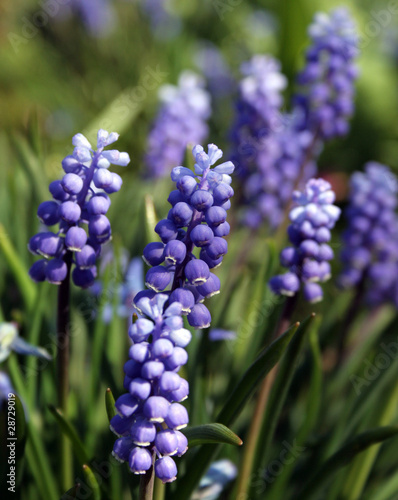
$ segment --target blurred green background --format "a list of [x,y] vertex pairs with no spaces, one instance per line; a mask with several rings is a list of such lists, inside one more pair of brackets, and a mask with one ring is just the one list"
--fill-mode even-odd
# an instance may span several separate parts
[[[197,48],[208,42],[219,48],[235,79],[239,79],[239,65],[256,53],[269,53],[280,59],[290,84],[286,92],[286,111],[294,88],[295,73],[302,67],[307,40],[306,29],[317,10],[328,11],[342,2],[313,0],[244,1],[240,0],[187,0],[164,2],[170,24],[154,27],[143,0],[108,0],[113,13],[113,27],[100,37],[91,32],[80,16],[44,15],[44,0],[1,0],[0,8],[0,221],[17,257],[18,274],[7,259],[0,258],[0,317],[19,322],[23,336],[46,347],[54,327],[55,288],[45,283],[34,289],[26,273],[33,259],[26,249],[27,240],[38,230],[37,205],[49,198],[48,183],[61,176],[61,159],[72,151],[71,137],[79,131],[94,139],[98,127],[121,133],[117,148],[130,154],[131,162],[126,169],[116,169],[123,177],[123,189],[112,197],[112,206],[109,212],[116,248],[126,247],[131,255],[140,255],[145,243],[155,236],[146,223],[145,194],[151,194],[157,216],[166,214],[168,193],[172,185],[169,179],[152,182],[144,179],[145,167],[143,160],[147,135],[158,108],[157,89],[163,83],[176,83],[181,70],[190,69],[200,73],[197,63]],[[357,82],[356,110],[348,137],[328,144],[320,159],[320,171],[325,175],[342,172],[343,187],[339,193],[340,201],[344,198],[345,176],[372,159],[398,169],[398,1],[344,1],[351,10],[359,28],[361,39],[360,76]],[[114,440],[108,430],[102,395],[109,384],[117,395],[122,391],[122,367],[126,354],[127,340],[125,320],[115,317],[108,328],[89,318],[77,305],[86,304],[89,316],[99,305],[75,289],[73,320],[83,334],[73,339],[71,378],[71,416],[90,451],[106,457]],[[247,293],[258,273],[258,265],[265,247],[263,235],[258,235],[257,246],[242,277],[238,279],[234,260],[240,251],[241,235],[239,231],[234,237],[227,263],[218,274],[224,284],[233,270],[228,307],[235,315],[225,314],[225,298],[215,298],[211,304],[215,327],[235,328],[249,304]],[[216,397],[196,406],[193,423],[206,421],[229,386],[235,382],[259,347],[260,339],[252,345],[223,351],[223,367],[234,364],[232,371],[221,372],[216,348],[209,362],[209,386]],[[43,432],[44,445],[49,447],[56,442],[57,427],[44,425],[46,419],[54,423],[44,408],[55,399],[52,376],[56,370],[52,366],[27,383],[32,423]],[[228,151],[227,135],[233,119],[234,93],[226,93],[213,102],[209,140]],[[335,318],[325,315],[330,329],[347,301],[348,293],[336,304]],[[336,409],[330,418],[332,423],[344,403],[336,394]],[[30,485],[25,498],[36,498],[36,488]],[[335,300],[340,296],[333,286],[326,293]],[[249,408],[239,425],[244,429],[250,415]],[[117,476],[112,479],[114,492],[118,493]],[[10,361],[15,381],[15,362]],[[54,10],[62,3],[52,0]],[[191,348],[193,355],[197,346],[194,341]],[[392,465],[383,464],[387,473]],[[33,303],[38,314],[31,313]],[[299,404],[298,416],[304,411]],[[34,368],[36,360],[27,365]],[[260,277],[271,271],[267,268]]]

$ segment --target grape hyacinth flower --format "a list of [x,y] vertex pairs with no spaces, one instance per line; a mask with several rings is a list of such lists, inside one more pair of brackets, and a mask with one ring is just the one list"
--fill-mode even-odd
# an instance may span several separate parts
[[264,148],[264,141],[273,131],[279,129],[281,125],[281,115],[280,110],[283,102],[282,93],[287,83],[285,76],[280,71],[280,63],[270,56],[256,55],[241,66],[241,71],[244,76],[239,85],[239,95],[236,110],[236,119],[231,132],[231,142],[233,146],[231,158],[236,167],[239,177],[244,178],[254,170],[259,169],[258,160],[259,155]]
[[331,231],[340,215],[340,209],[334,205],[335,195],[329,183],[322,179],[311,179],[306,185],[304,192],[294,191],[293,198],[295,205],[290,212],[291,224],[288,229],[288,234],[292,246],[285,248],[280,255],[280,261],[283,267],[289,268],[289,272],[273,277],[269,283],[271,290],[278,295],[293,296],[299,291],[302,284],[304,298],[312,303],[322,300],[323,292],[319,283],[328,280],[331,276],[330,262],[334,256],[333,250],[328,244],[331,238]]
[[[272,108],[276,113],[275,126],[268,127],[264,121],[257,121],[243,112],[242,102],[238,106],[238,120],[232,138],[238,153],[233,158],[244,181],[243,197],[247,206],[243,218],[245,224],[256,229],[265,219],[273,230],[281,224],[294,189],[303,189],[307,181],[316,175],[316,160],[322,150],[323,142],[348,133],[348,119],[353,112],[354,104],[354,82],[358,73],[355,64],[355,60],[358,54],[358,39],[353,22],[345,9],[338,9],[329,14],[318,13],[309,30],[312,43],[306,54],[306,66],[298,76],[299,92],[295,97],[291,114],[281,114],[278,109]],[[258,113],[267,115],[271,112],[268,100],[272,101],[274,90],[265,84],[273,79],[265,72],[257,75],[259,87],[269,94],[267,98],[254,97]]]
[[306,64],[296,80],[300,87],[300,91],[295,97],[295,108],[301,115],[301,128],[311,131],[321,139],[330,139],[337,136],[345,135],[348,131],[348,119],[352,115],[354,106],[354,82],[358,75],[358,70],[355,62],[359,52],[358,47],[359,40],[355,24],[346,8],[337,8],[329,14],[323,13],[317,13],[309,29],[309,35],[312,42],[306,53]]
[[214,328],[216,329],[211,329],[209,332],[209,340],[213,342],[219,341],[230,340],[236,340],[237,336],[237,334],[235,331],[227,330],[219,328]]
[[[210,313],[202,303],[204,299],[219,292],[220,280],[209,271],[220,264],[227,250],[227,245],[223,237],[229,233],[229,227],[226,218],[233,190],[230,185],[234,165],[229,161],[210,169],[222,155],[222,150],[210,143],[207,155],[201,145],[194,146],[195,172],[181,166],[173,169],[171,176],[178,188],[170,193],[169,201],[172,206],[167,219],[160,220],[155,229],[162,241],[150,243],[144,249],[144,260],[151,266],[146,276],[146,284],[150,290],[141,291],[135,296],[134,303],[139,315],[138,320],[129,327],[129,336],[133,343],[129,351],[129,358],[124,367],[125,374],[124,387],[128,392],[118,398],[115,404],[118,413],[111,421],[111,430],[119,436],[114,445],[113,454],[118,460],[128,462],[131,471],[136,474],[145,474],[151,467],[154,454],[156,459],[154,464],[155,474],[164,483],[176,480],[177,467],[173,457],[183,455],[187,449],[187,438],[180,432],[188,423],[188,412],[180,403],[188,397],[189,389],[188,382],[178,375],[179,368],[187,363],[188,357],[185,348],[191,340],[191,332],[183,327],[183,316],[188,314],[188,323],[197,328],[204,328],[210,325]],[[195,246],[200,252],[200,259],[194,255]]]
[[309,158],[307,154],[308,149],[311,145],[313,136],[309,131],[298,131],[293,117],[285,116],[281,128],[263,140],[262,146],[257,153],[257,169],[248,176],[245,182],[243,192],[247,207],[244,212],[244,223],[255,230],[265,219],[273,230],[281,224],[285,215],[285,209],[290,201],[295,188],[301,189],[302,183],[305,187],[305,182],[315,175],[317,170],[316,164],[313,158]]
[[129,352],[129,359],[124,366],[125,374],[124,388],[129,392],[118,398],[115,404],[118,414],[110,420],[111,430],[119,436],[114,445],[113,454],[119,461],[127,461],[132,472],[136,474],[144,474],[152,465],[152,452],[156,451],[155,474],[164,482],[170,482],[176,479],[177,468],[172,456],[181,456],[187,451],[187,438],[179,431],[188,425],[188,412],[180,403],[188,397],[189,390],[188,383],[178,375],[179,368],[185,364],[189,358],[185,349],[191,339],[191,333],[183,327],[182,304],[175,302],[167,306],[169,297],[165,294],[156,294],[153,298],[143,297],[136,301],[136,305],[142,316],[129,328],[129,337],[133,342]]
[[119,191],[123,182],[119,175],[108,170],[111,164],[125,166],[130,162],[129,154],[115,150],[104,150],[105,147],[117,141],[119,135],[100,129],[97,135],[97,149],[93,150],[88,140],[81,134],[74,135],[72,142],[75,147],[73,154],[65,157],[61,163],[65,174],[62,179],[51,182],[49,188],[54,200],[41,203],[37,212],[38,217],[45,226],[58,226],[57,232],[47,231],[40,232],[31,238],[28,247],[31,252],[42,257],[32,265],[29,273],[32,279],[38,282],[46,280],[53,284],[61,284],[67,277],[72,260],[75,265],[72,274],[74,284],[85,289],[92,284],[97,274],[96,261],[101,251],[101,246],[111,238],[111,226],[106,214],[110,206],[109,194]]
[[391,302],[398,307],[398,289],[396,279],[398,268],[398,218],[396,213],[398,186],[397,178],[392,173],[388,167],[375,162],[370,162],[365,165],[365,172],[355,172],[351,178],[351,188],[349,205],[346,211],[348,226],[343,235],[344,247],[340,257],[343,263],[343,270],[339,278],[339,284],[344,288],[356,287],[363,290],[366,294],[367,302],[374,307],[385,302]]
[[148,167],[148,174],[152,177],[158,178],[169,174],[173,166],[181,164],[188,144],[194,144],[202,142],[208,134],[208,127],[206,121],[211,114],[210,97],[206,90],[204,81],[194,73],[186,71],[181,74],[177,86],[165,85],[160,88],[159,95],[162,105],[148,138],[147,151],[145,161]]
[[[211,319],[210,313],[202,301],[220,292],[220,279],[211,271],[221,263],[229,247],[224,239],[229,233],[230,227],[227,221],[227,210],[231,207],[230,198],[235,194],[230,185],[234,164],[229,161],[211,168],[222,156],[222,151],[213,144],[209,144],[207,155],[199,144],[192,149],[195,162],[195,173],[189,169],[181,166],[172,170],[171,177],[177,188],[170,193],[168,200],[172,207],[166,219],[161,220],[155,227],[155,231],[159,236],[162,242],[151,242],[144,248],[143,257],[147,264],[151,266],[146,275],[146,285],[151,291],[142,292],[150,296],[169,289],[170,302],[180,302],[183,306],[183,314],[187,314],[189,324],[197,329],[209,327]],[[199,253],[199,259],[194,254],[195,248]]]

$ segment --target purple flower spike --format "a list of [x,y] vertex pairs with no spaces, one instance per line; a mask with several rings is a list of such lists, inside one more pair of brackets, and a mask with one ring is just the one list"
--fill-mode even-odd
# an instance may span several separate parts
[[[41,203],[38,209],[38,216],[42,223],[49,225],[59,224],[58,233],[43,232],[36,235],[29,242],[29,250],[48,259],[48,264],[33,264],[29,275],[36,281],[47,280],[54,284],[61,284],[68,275],[67,265],[71,262],[74,267],[72,274],[73,282],[78,286],[85,288],[93,284],[96,276],[96,260],[101,253],[101,245],[111,238],[111,229],[109,221],[105,215],[109,209],[110,201],[108,195],[98,189],[104,189],[107,193],[117,191],[121,185],[121,179],[118,175],[107,170],[112,162],[118,165],[126,165],[129,160],[127,153],[113,152],[110,156],[103,148],[117,139],[118,135],[101,130],[97,133],[100,138],[97,145],[97,150],[93,150],[88,140],[81,134],[76,134],[71,141],[75,147],[73,154],[65,157],[61,164],[65,173],[62,179],[51,182],[49,190],[55,200]],[[60,261],[64,262],[66,266],[61,266]],[[52,264],[52,257],[57,261]],[[88,222],[88,236],[86,229]]]
[[235,122],[230,135],[232,148],[231,157],[237,168],[237,173],[243,182],[243,198],[247,207],[243,213],[243,223],[256,230],[264,221],[275,230],[283,220],[294,189],[302,189],[307,181],[317,174],[316,160],[322,149],[323,142],[348,133],[349,121],[354,109],[355,80],[358,72],[356,66],[359,39],[354,23],[346,9],[334,9],[330,14],[318,13],[309,29],[310,45],[306,52],[305,68],[299,73],[297,80],[298,87],[290,113],[282,112],[282,91],[286,84],[286,79],[280,72],[280,64],[268,56],[255,56],[242,67],[243,78],[240,83]]
[[[111,428],[118,436],[123,435],[123,443],[118,441],[114,451],[119,459],[126,460],[128,453],[125,446],[130,447],[130,468],[137,473],[143,473],[145,467],[132,462],[141,446],[155,458],[155,473],[164,483],[176,480],[177,468],[170,455],[182,456],[187,450],[187,439],[179,430],[188,424],[188,412],[180,403],[189,396],[189,384],[177,372],[189,361],[186,349],[193,336],[184,326],[183,315],[187,315],[188,323],[196,328],[207,328],[211,321],[210,311],[200,301],[219,293],[221,280],[208,269],[219,265],[227,251],[227,245],[223,237],[229,233],[229,226],[226,222],[227,213],[225,209],[213,203],[227,205],[234,191],[229,187],[233,166],[230,161],[210,169],[223,153],[211,143],[206,154],[201,146],[194,146],[195,172],[181,166],[173,169],[171,176],[177,187],[167,199],[172,207],[167,218],[160,221],[154,229],[162,241],[150,243],[144,248],[143,259],[150,267],[146,275],[146,285],[152,289],[139,292],[134,299],[134,305],[141,317],[129,327],[129,336],[133,343],[129,350],[130,359],[124,365],[125,376],[124,386],[128,394],[118,399],[116,404],[121,419],[112,419]],[[31,247],[35,248],[36,242],[32,240]],[[214,235],[218,227],[220,232]]]
[[[330,278],[331,274],[329,261],[333,259],[334,255],[330,246],[324,243],[325,238],[330,239],[330,231],[334,226],[340,214],[340,209],[333,204],[335,197],[330,184],[322,179],[311,179],[303,192],[295,191],[293,197],[295,205],[290,212],[290,219],[292,223],[288,229],[289,238],[293,245],[282,250],[280,257],[281,264],[290,270],[289,272],[273,277],[269,283],[271,290],[278,295],[294,296],[303,284],[304,299],[312,303],[322,300],[323,295],[322,289],[316,282],[323,282]],[[317,240],[317,235],[320,235],[320,240]]]
[[343,234],[344,247],[340,256],[343,263],[343,270],[339,278],[339,283],[342,288],[360,287],[364,289],[367,303],[373,307],[390,302],[398,307],[398,300],[396,280],[398,269],[398,218],[396,214],[396,208],[398,204],[398,180],[388,167],[375,162],[370,162],[365,167],[365,172],[355,172],[352,176],[349,203],[346,213],[348,224],[347,228]]
[[354,85],[358,72],[355,62],[358,55],[358,44],[359,40],[354,23],[348,11],[344,8],[337,8],[329,14],[317,13],[308,31],[312,43],[306,52],[306,65],[298,77],[301,93],[297,94],[295,100],[297,112],[301,115],[301,127],[315,132],[324,139],[330,139],[336,136],[345,135],[349,129],[348,120],[353,111]]

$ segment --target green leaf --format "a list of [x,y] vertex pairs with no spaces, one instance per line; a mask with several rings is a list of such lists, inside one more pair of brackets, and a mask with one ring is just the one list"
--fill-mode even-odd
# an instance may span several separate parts
[[[285,351],[292,337],[299,327],[299,323],[296,323],[272,343],[265,350],[249,368],[238,383],[217,418],[217,421],[227,426],[237,418],[244,405],[251,395],[260,381],[275,365],[279,360]],[[190,468],[190,473],[186,475],[180,480],[178,489],[173,494],[173,500],[185,500],[190,497],[194,489],[205,472],[211,460],[216,449],[215,445],[210,445],[200,449],[194,459],[194,467]]]
[[79,437],[76,430],[72,424],[66,418],[63,414],[61,410],[49,404],[49,409],[50,411],[57,421],[60,427],[62,432],[69,438],[72,444],[73,449],[78,460],[82,465],[89,461],[89,458],[84,446]]
[[112,392],[110,388],[107,388],[105,394],[105,400],[106,410],[109,421],[116,415],[115,400]]
[[[270,377],[263,382],[259,391],[257,398],[257,403],[251,420],[250,431],[250,436],[248,440],[243,459],[243,464],[241,468],[237,482],[237,496],[245,496],[252,486],[250,479],[254,466],[261,467],[267,456],[277,423],[289,389],[304,342],[310,320],[314,318],[315,313],[301,324],[285,352],[279,365],[275,367]],[[252,492],[254,496],[256,492]]]
[[36,295],[36,291],[34,283],[32,282],[24,265],[17,253],[3,225],[0,223],[0,250],[3,254],[6,261],[17,283],[23,299],[28,310],[30,310],[34,304]]
[[88,487],[90,488],[92,492],[92,496],[93,500],[101,500],[101,493],[100,486],[91,468],[86,464],[85,463],[82,467],[85,478],[87,482]]
[[16,134],[11,137],[13,146],[19,158],[21,165],[25,170],[30,178],[31,183],[34,188],[38,200],[42,201],[48,198],[48,192],[45,183],[43,183],[43,168],[39,160],[26,139],[20,134]]
[[322,398],[322,391],[323,379],[322,354],[320,348],[318,334],[318,328],[322,320],[322,316],[317,316],[315,323],[309,332],[310,349],[312,356],[312,363],[311,378],[307,403],[306,417],[299,432],[300,441],[304,442],[308,435],[310,433],[318,418],[320,410]]
[[364,492],[363,500],[389,500],[393,499],[396,494],[398,490],[398,472],[388,478],[384,478],[383,482],[377,484],[373,489],[367,488],[367,492]]
[[[381,444],[368,449],[360,456],[355,459],[350,467],[348,475],[346,479],[343,491],[343,496],[348,500],[355,500],[362,497],[364,490],[366,484],[370,473],[379,453]],[[384,408],[382,406],[382,402],[380,401],[377,414],[378,414],[377,425],[381,426],[390,424],[394,419],[396,412],[396,403],[398,395],[398,387],[396,383],[393,392],[389,394],[389,397]]]
[[244,405],[255,389],[257,385],[269,372],[278,362],[282,356],[298,328],[301,323],[297,323],[291,327],[283,334],[268,346],[264,351],[254,362],[248,369],[238,383],[236,387],[232,392],[216,420],[228,426],[238,415]]
[[95,442],[95,437],[90,436],[94,431],[97,418],[96,409],[96,404],[99,394],[99,384],[101,369],[101,363],[104,352],[104,344],[106,340],[106,335],[108,330],[108,326],[103,320],[103,314],[105,306],[109,304],[109,296],[108,292],[115,286],[112,282],[114,278],[113,265],[106,265],[102,279],[103,288],[101,293],[96,302],[98,309],[94,327],[93,338],[91,346],[91,359],[89,381],[89,388],[87,400],[87,404],[88,419],[90,423],[90,430],[87,437],[86,443]]
[[379,443],[398,435],[398,426],[387,426],[366,431],[356,436],[341,448],[333,455],[315,472],[299,494],[298,497],[308,499],[318,491],[331,477],[339,469],[348,465],[357,455],[376,443]]
[[[264,450],[268,450],[282,409],[301,354],[305,339],[310,328],[316,331],[319,325],[319,321],[314,322],[315,313],[305,319],[298,329],[287,349],[280,364],[276,378],[271,390],[258,442],[262,445],[257,447],[259,453],[263,454]],[[261,457],[257,455],[258,462]]]
[[74,486],[65,493],[64,493],[60,499],[61,500],[68,500],[80,498],[78,496],[80,485],[81,484],[75,484]]
[[[321,316],[317,316],[312,326],[309,330],[309,339],[312,358],[312,366],[310,383],[308,393],[304,419],[296,437],[297,446],[304,446],[309,433],[313,430],[318,418],[322,399],[322,355],[319,344],[318,333],[318,328],[322,320]],[[272,488],[269,493],[269,500],[278,500],[287,496],[286,488],[288,488],[289,483],[289,479],[295,467],[295,460],[289,463],[286,463],[280,475],[275,478]]]
[[387,390],[390,385],[394,383],[398,374],[398,363],[391,363],[391,365],[387,370],[381,371],[376,379],[369,381],[362,377],[358,383],[355,378],[351,380],[352,384],[352,391],[358,394],[356,398],[352,398],[345,401],[344,406],[339,414],[339,418],[330,442],[328,448],[333,452],[342,440],[358,431],[358,428],[367,417],[374,411],[379,412],[379,402],[380,394]]
[[[363,368],[363,361],[372,349],[379,338],[396,316],[396,308],[388,306],[383,306],[370,313],[366,314],[365,318],[360,323],[358,327],[358,331],[354,333],[353,337],[361,339],[346,362],[341,366],[329,385],[328,394],[327,398],[331,398],[335,394],[339,395],[353,374],[357,374],[360,369]],[[324,327],[324,321],[321,326]],[[330,309],[334,310],[334,307]]]
[[208,443],[221,443],[239,446],[244,442],[232,431],[224,425],[219,423],[213,423],[187,428],[182,431],[188,439],[189,447],[197,446]]

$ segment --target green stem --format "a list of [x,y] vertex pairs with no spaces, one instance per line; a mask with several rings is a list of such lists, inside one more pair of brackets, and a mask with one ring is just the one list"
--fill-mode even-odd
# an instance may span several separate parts
[[155,457],[155,453],[153,450],[152,455],[152,465],[149,470],[145,474],[141,476],[140,482],[139,493],[139,500],[153,500],[153,496],[155,477],[154,467]]
[[164,500],[165,496],[165,492],[166,490],[165,486],[161,481],[159,478],[155,478],[154,489],[153,500]]
[[[33,310],[30,315],[28,341],[34,345],[38,345],[40,340],[40,334],[43,318],[42,314],[43,312],[43,305],[46,292],[46,288],[42,286],[38,288],[38,291]],[[34,356],[29,356],[26,362],[27,392],[30,403],[32,407],[35,400],[38,378],[37,376],[40,369],[38,366],[38,359]],[[47,366],[48,362],[42,360],[39,362],[43,363],[43,366]]]
[[[68,270],[66,277],[59,286],[58,295],[57,326],[57,341],[58,401],[58,405],[65,416],[67,416],[69,388],[69,362],[70,340],[70,272],[72,260],[72,254],[68,251],[65,258]],[[60,460],[61,484],[64,491],[68,490],[72,485],[73,478],[72,463],[72,451],[68,437],[63,433],[60,434]]]
[[341,328],[338,339],[338,356],[337,360],[336,369],[340,367],[342,363],[344,358],[347,339],[349,333],[354,320],[361,306],[364,293],[365,278],[363,278],[357,287],[355,296],[352,301],[350,306],[348,309]]

